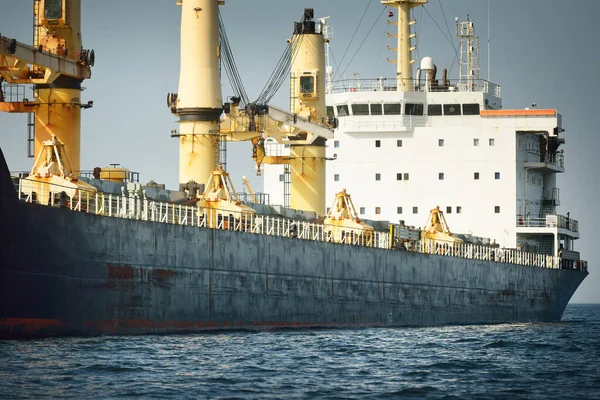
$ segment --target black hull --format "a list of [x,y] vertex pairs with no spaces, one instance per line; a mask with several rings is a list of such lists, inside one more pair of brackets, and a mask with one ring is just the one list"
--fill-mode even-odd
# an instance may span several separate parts
[[578,271],[542,268],[294,239],[248,233],[99,216],[0,198],[2,220],[0,250],[0,339],[14,339],[66,335],[135,334],[194,332],[219,329],[266,329],[282,327],[351,327],[559,321],[570,298],[587,273]]

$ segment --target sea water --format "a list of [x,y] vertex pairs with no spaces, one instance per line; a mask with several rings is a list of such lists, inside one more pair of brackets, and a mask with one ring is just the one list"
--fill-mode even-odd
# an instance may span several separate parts
[[61,338],[27,341],[0,341],[0,398],[44,397],[55,398],[112,398],[131,397],[154,398],[309,398],[348,399],[352,398],[499,399],[600,398],[600,305],[568,305],[561,323],[545,324],[515,324],[405,328],[290,330],[259,332],[226,332],[184,335],[77,338]]

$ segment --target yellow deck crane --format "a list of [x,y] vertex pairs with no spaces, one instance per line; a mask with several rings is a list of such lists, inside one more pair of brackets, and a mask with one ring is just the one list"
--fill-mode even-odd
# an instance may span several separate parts
[[196,204],[204,209],[204,213],[202,218],[206,218],[207,223],[207,227],[229,229],[233,226],[237,226],[242,223],[245,226],[250,226],[256,211],[248,206],[240,202],[228,173],[219,166],[216,170],[212,171],[207,182],[203,193]]
[[373,228],[360,220],[353,203],[350,195],[344,189],[336,194],[334,201],[331,206],[323,223],[326,240],[338,243],[357,244],[368,246],[373,246]]
[[[72,187],[80,170],[80,130],[81,110],[92,106],[93,102],[81,103],[82,81],[91,77],[91,68],[94,64],[94,51],[83,49],[81,39],[81,0],[34,0],[34,42],[32,47],[7,37],[0,36],[0,76],[8,84],[33,84],[34,99],[14,98],[7,93],[0,97],[0,111],[14,113],[33,113],[35,117],[35,146],[32,154],[38,156],[31,174],[47,183],[51,182],[68,187]],[[30,185],[30,190],[36,190],[37,185]],[[41,192],[37,199],[46,198]]]
[[244,185],[247,189],[251,197],[253,203],[257,203],[257,200],[256,195],[248,180],[246,176],[242,176],[242,181]]
[[443,213],[437,205],[435,208],[431,210],[424,228],[421,233],[421,238],[425,240],[430,240],[448,243],[463,243],[463,240],[453,235],[450,230]]
[[93,186],[85,182],[78,180],[73,172],[72,164],[63,144],[53,135],[51,140],[46,141],[42,143],[43,147],[37,157],[35,161],[30,174],[22,180],[21,189],[22,193],[29,196],[35,194],[35,199],[37,203],[54,205],[62,201],[68,200],[71,204],[83,199],[88,200],[95,195],[97,189]]
[[[179,131],[172,134],[180,142],[180,188],[188,188],[198,182],[219,164],[221,141],[253,141],[254,157],[259,173],[261,163],[289,164],[291,171],[291,208],[325,213],[325,142],[334,136],[325,111],[325,68],[324,45],[326,40],[315,24],[312,9],[306,9],[302,22],[296,23],[293,37],[288,41],[292,54],[292,111],[288,112],[265,104],[252,104],[240,110],[240,99],[233,99],[228,103],[222,104],[219,63],[221,56],[228,57],[229,51],[225,37],[220,37],[218,8],[226,2],[219,0],[188,0],[177,2],[182,7],[181,32],[181,67],[178,93],[167,94],[167,105],[179,118]],[[279,144],[290,144],[290,156],[272,158],[264,157],[264,140],[268,138],[274,138]]]

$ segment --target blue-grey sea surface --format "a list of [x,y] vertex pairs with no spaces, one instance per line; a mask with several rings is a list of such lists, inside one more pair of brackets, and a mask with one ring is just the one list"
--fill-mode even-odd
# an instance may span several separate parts
[[449,398],[500,399],[600,399],[600,305],[569,305],[560,324],[516,324],[414,328],[394,328],[268,331],[264,332],[233,332],[184,335],[121,337],[61,338],[27,341],[0,341],[0,398],[46,397],[51,398],[114,398],[131,397],[154,398],[309,398],[343,399],[358,398],[379,399],[414,398],[437,399]]

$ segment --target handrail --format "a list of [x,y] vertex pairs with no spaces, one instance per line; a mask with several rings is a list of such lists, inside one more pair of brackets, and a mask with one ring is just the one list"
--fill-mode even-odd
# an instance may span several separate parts
[[564,152],[550,153],[545,153],[543,156],[540,151],[532,150],[527,150],[526,154],[535,156],[533,160],[527,159],[526,158],[525,162],[532,163],[542,163],[551,165],[560,168],[564,168]]
[[[424,79],[419,82],[415,79],[405,79],[407,85],[412,85],[413,91],[422,92],[481,92],[489,94],[496,97],[501,97],[501,89],[500,85],[482,79],[466,81],[467,80],[448,80],[444,84],[440,79],[436,84],[426,83]],[[334,81],[330,89],[330,93],[359,92],[386,91],[396,91],[401,78],[380,78],[370,79],[350,79]]]
[[[389,232],[376,231],[363,235],[351,234],[348,229],[340,226],[294,220],[280,217],[243,213],[237,218],[233,218],[226,209],[221,215],[214,209],[170,203],[157,202],[146,198],[138,192],[124,193],[119,195],[79,190],[74,198],[69,196],[65,204],[54,200],[55,196],[51,196],[48,205],[103,216],[214,229],[228,230],[250,234],[260,234],[323,242],[331,242],[342,245],[362,246],[393,250],[400,250],[434,255],[521,265],[536,267],[558,269],[563,265],[560,257],[550,255],[529,253],[512,249],[498,248],[473,244],[449,242],[429,239],[405,242],[398,246],[391,243]],[[38,181],[45,193],[60,193],[61,185]],[[22,192],[23,186],[20,178],[17,187],[20,199],[27,202],[33,202],[33,196]],[[587,261],[577,261],[574,268],[587,272]],[[51,186],[44,189],[44,185]]]
[[549,214],[542,217],[536,217],[525,215],[517,215],[516,221],[517,223],[517,227],[543,227],[567,229],[572,232],[579,232],[578,225],[578,220],[573,219],[562,215]]

